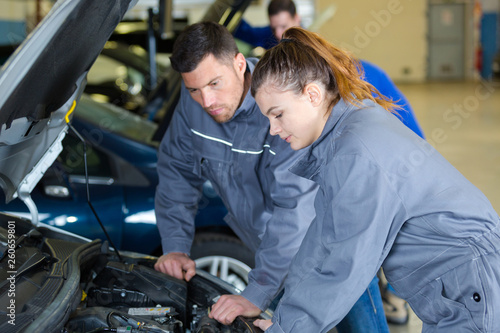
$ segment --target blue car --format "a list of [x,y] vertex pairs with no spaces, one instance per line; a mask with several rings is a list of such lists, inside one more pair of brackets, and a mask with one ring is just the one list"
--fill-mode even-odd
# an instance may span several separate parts
[[[162,253],[154,212],[154,197],[158,178],[156,170],[158,141],[152,139],[159,126],[155,123],[114,105],[94,101],[87,95],[83,95],[75,111],[72,124],[76,132],[69,131],[63,142],[63,151],[30,195],[37,204],[40,221],[91,239],[107,239],[97,219],[102,222],[114,245],[119,249],[157,255]],[[240,289],[244,287],[247,280],[246,275],[253,264],[253,255],[230,230],[222,220],[227,211],[208,181],[204,186],[196,219],[197,233],[192,250],[192,258],[197,259],[198,267],[224,277]],[[1,209],[9,213],[30,217],[29,210],[22,201],[16,199]],[[89,188],[88,197],[85,173],[84,152],[85,146]],[[220,271],[223,267],[228,267],[226,272]],[[84,139],[85,144],[79,139],[78,134]],[[93,207],[87,203],[88,198]]]
[[[117,251],[101,240],[91,240],[60,229],[71,228],[94,234],[98,233],[85,202],[87,184],[96,213],[110,229],[111,238],[124,247],[128,241],[140,241],[145,246],[153,245],[143,233],[152,222],[140,217],[142,208],[130,202],[147,201],[154,182],[155,147],[147,141],[156,125],[143,121],[137,116],[130,117],[123,109],[96,104],[86,98],[79,104],[88,71],[119,21],[137,0],[58,0],[50,12],[0,70],[0,189],[6,203],[20,197],[29,209],[29,219],[0,212],[0,333],[88,333],[92,332],[175,333],[213,332],[218,333],[252,333],[263,332],[251,325],[256,318],[237,318],[231,325],[223,325],[208,316],[211,306],[221,295],[239,293],[231,285],[201,270],[188,282],[154,271],[155,257],[133,252]],[[83,154],[80,136],[86,141],[90,183],[82,184]],[[78,134],[71,129],[77,103],[78,107]],[[41,219],[60,224],[59,228],[41,223]],[[267,312],[257,316],[262,319],[270,319],[273,313]],[[136,234],[128,238],[119,236],[125,230]],[[45,208],[39,198],[52,205]],[[132,218],[131,227],[122,220]]]
[[[178,73],[165,69],[162,79],[145,108],[128,110],[109,103],[95,102],[99,97],[95,85],[89,95],[83,95],[74,113],[72,125],[76,132],[70,130],[63,142],[64,149],[31,193],[38,210],[40,221],[91,239],[106,239],[108,234],[113,246],[120,250],[133,251],[155,255],[161,255],[161,244],[154,213],[154,197],[158,179],[156,171],[157,148],[170,120],[179,95],[181,79]],[[198,267],[220,277],[241,289],[245,288],[248,273],[254,264],[254,256],[232,232],[222,219],[228,212],[208,181],[204,186],[196,221],[197,229],[190,256],[196,261]],[[2,211],[30,218],[30,211],[22,201],[16,199],[2,206]],[[216,1],[215,7],[228,6],[234,12],[245,9],[249,1],[238,2],[232,7],[222,1]],[[206,17],[216,19],[215,15],[220,15],[220,11],[209,10]],[[85,175],[85,154],[87,159],[88,187]],[[234,16],[229,15],[226,23],[235,20]]]

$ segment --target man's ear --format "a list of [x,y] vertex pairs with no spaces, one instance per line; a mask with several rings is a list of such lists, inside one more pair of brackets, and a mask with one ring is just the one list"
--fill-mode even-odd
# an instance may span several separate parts
[[238,53],[235,57],[234,61],[234,65],[236,70],[241,73],[244,73],[246,70],[246,66],[247,66],[245,57],[244,56],[242,53]]
[[320,86],[316,83],[313,83],[315,82],[307,84],[304,88],[304,92],[305,96],[312,105],[316,107],[321,105],[323,101],[324,96],[323,91]]
[[296,13],[293,19],[294,19],[295,25],[296,26],[300,27],[301,25],[301,20],[300,16]]

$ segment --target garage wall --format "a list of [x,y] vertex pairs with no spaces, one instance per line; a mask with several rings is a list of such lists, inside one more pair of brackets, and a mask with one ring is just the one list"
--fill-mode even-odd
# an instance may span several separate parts
[[21,1],[0,1],[0,45],[9,45],[21,42],[26,37],[26,26],[25,22],[26,10],[26,4]]
[[418,82],[426,80],[426,72],[427,42],[426,38],[427,28],[426,10],[428,1],[396,0],[369,1],[363,0],[316,0],[316,13],[324,12],[333,5],[336,9],[333,17],[326,22],[317,31],[330,41],[348,49],[361,58],[373,62],[381,67],[396,81]]

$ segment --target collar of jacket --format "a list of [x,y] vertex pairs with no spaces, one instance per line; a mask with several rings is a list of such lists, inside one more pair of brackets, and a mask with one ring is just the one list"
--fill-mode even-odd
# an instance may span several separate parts
[[[301,177],[312,180],[320,172],[322,165],[326,163],[328,156],[331,152],[329,150],[335,137],[341,133],[340,128],[343,119],[344,119],[354,111],[361,108],[348,103],[347,103],[341,98],[333,108],[322,132],[320,136],[312,145],[305,149],[305,153],[289,170],[293,173]],[[369,100],[363,100],[364,107],[372,106],[373,102]]]
[[[249,88],[243,101],[239,108],[236,111],[232,119],[233,119],[239,116],[243,116],[244,117],[249,115],[253,113],[256,109],[260,112],[256,104],[255,100],[251,94],[251,89]],[[247,69],[251,74],[254,71],[256,64],[258,60],[257,58],[247,58],[246,61],[247,65]]]

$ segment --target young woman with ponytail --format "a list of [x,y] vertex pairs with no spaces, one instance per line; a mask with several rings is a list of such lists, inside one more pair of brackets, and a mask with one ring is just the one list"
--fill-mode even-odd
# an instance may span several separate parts
[[320,187],[315,202],[316,218],[312,223],[292,264],[285,283],[285,292],[274,314],[272,322],[259,320],[254,323],[268,332],[328,332],[342,319],[366,288],[381,266],[388,280],[399,296],[406,300],[423,323],[423,332],[500,332],[500,236],[499,217],[486,197],[425,141],[402,124],[396,117],[395,103],[377,93],[375,88],[361,79],[357,62],[351,55],[329,43],[318,35],[300,28],[292,28],[286,31],[281,42],[267,52],[258,63],[253,74],[251,90],[262,112],[269,120],[271,134],[280,136],[296,150],[304,149],[303,157],[288,170],[302,177],[315,181]]

